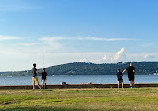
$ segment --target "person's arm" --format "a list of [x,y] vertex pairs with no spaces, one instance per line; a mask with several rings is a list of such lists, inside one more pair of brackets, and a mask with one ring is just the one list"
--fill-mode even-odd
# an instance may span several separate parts
[[125,68],[124,71],[123,70],[122,75],[126,70]]
[[39,72],[36,68],[36,72],[38,75]]

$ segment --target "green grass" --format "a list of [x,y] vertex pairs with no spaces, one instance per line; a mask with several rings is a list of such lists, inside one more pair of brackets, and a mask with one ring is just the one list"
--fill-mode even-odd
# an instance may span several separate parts
[[139,110],[154,111],[158,110],[158,88],[149,88],[121,89],[116,89],[111,88],[107,89],[58,89],[36,90],[0,90],[0,111],[22,111],[20,110],[27,111],[94,111],[119,110],[128,111]]

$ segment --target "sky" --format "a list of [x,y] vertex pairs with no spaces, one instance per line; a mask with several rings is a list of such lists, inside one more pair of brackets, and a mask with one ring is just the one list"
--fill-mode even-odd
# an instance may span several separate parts
[[136,62],[145,61],[158,61],[158,46],[157,48],[158,40],[158,0],[0,0],[0,67],[0,71],[13,71],[28,70],[32,68],[32,64],[36,63],[38,68],[53,66],[73,62],[91,62],[99,64],[102,63],[131,62],[138,61]]

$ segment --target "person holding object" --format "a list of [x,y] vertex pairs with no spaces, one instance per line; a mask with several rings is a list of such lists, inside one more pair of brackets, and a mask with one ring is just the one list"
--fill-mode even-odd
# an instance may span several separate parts
[[118,89],[120,86],[121,83],[122,85],[122,89],[123,87],[123,80],[122,76],[123,78],[123,73],[119,71],[121,70],[119,69],[117,69],[117,75],[116,73],[118,80]]
[[33,85],[33,89],[35,89],[35,83],[37,83],[40,90],[41,88],[41,87],[38,80],[37,73],[39,73],[37,69],[36,68],[36,64],[34,62],[33,67],[31,71],[32,71],[32,77]]
[[131,65],[127,67],[122,73],[125,73],[123,72],[127,71],[129,80],[130,82],[130,86],[131,88],[135,88],[134,82],[135,76],[135,68],[134,68],[132,63],[129,64]]
[[45,72],[45,68],[43,68],[43,70],[41,74],[42,86],[43,89],[46,89],[46,80],[47,72]]

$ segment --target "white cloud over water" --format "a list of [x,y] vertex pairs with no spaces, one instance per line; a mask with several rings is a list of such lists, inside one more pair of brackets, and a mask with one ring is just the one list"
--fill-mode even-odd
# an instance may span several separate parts
[[[93,63],[110,63],[125,62],[134,62],[149,61],[158,61],[158,53],[140,53],[142,54],[138,53],[127,53],[125,52],[125,48],[121,48],[118,52],[114,53],[111,52],[110,54],[110,52],[106,53],[107,52],[103,53],[105,52],[99,53],[100,52],[96,53],[90,53],[85,55],[85,58],[80,60],[80,61],[83,60],[85,60],[82,62],[92,62],[93,60]],[[93,58],[92,56],[93,54]],[[88,55],[90,56],[87,56]]]
[[102,57],[102,61],[105,62],[118,62],[122,61],[122,62],[126,61],[127,57],[126,56],[125,49],[123,48],[121,48],[120,51],[116,52],[117,53],[106,54]]
[[[9,36],[4,36],[0,35],[0,41],[4,41],[0,45],[0,55],[1,67],[0,71],[11,71],[26,70],[31,69],[32,65],[32,63],[37,63],[37,68],[45,67],[49,67],[49,66],[62,64],[72,62],[83,62],[104,63],[109,63],[124,62],[131,61],[129,62],[136,61],[158,61],[158,53],[127,53],[125,47],[115,52],[114,53],[112,49],[111,52],[68,52],[69,49],[65,46],[67,44],[62,44],[61,40],[62,41],[69,40],[80,40],[78,41],[84,40],[88,41],[89,40],[100,41],[104,41],[111,42],[121,40],[131,40],[129,39],[114,39],[94,38],[85,37],[73,38],[69,37],[71,38],[55,37],[57,38],[51,37],[45,37],[35,40],[30,41],[25,39],[21,37]],[[14,42],[9,42],[9,44],[5,44],[5,41],[12,41]],[[16,40],[16,42],[13,41]]]
[[[46,52],[46,50],[43,54],[42,50],[37,47],[33,47],[26,49],[28,48],[23,48],[19,51],[18,49],[2,47],[0,49],[1,50],[0,57],[1,63],[2,65],[0,70],[2,71],[6,71],[11,70],[9,71],[18,70],[24,70],[31,69],[32,65],[32,63],[37,63],[37,68],[46,67],[50,67],[48,66],[63,64],[71,62],[91,62],[99,64],[100,63],[110,63],[123,62],[130,61],[128,62],[139,61],[153,61],[157,60],[158,62],[158,53],[156,53],[150,54],[152,53],[136,54],[134,53],[130,54],[126,53],[126,58],[124,58],[124,52],[122,52],[123,50],[118,51],[122,53],[115,52],[117,53],[103,52],[90,52],[84,53],[86,52],[80,53],[82,52],[78,53],[54,53]],[[118,53],[119,54],[121,55],[118,56]],[[117,58],[115,58],[116,56],[117,55]]]
[[120,48],[122,49],[116,53],[114,57],[114,61],[118,61],[122,60],[123,62],[123,58],[125,60],[126,59],[126,55],[124,51],[126,50],[124,48]]

